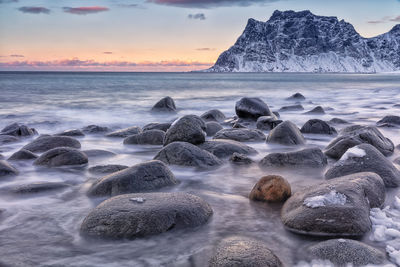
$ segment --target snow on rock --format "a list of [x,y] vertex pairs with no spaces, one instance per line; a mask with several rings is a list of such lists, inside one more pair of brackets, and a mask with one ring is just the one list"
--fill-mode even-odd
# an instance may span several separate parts
[[343,155],[340,159],[339,161],[346,161],[348,158],[359,157],[363,158],[362,157],[366,156],[366,154],[365,150],[362,149],[357,147],[353,147],[349,149]]
[[313,208],[321,207],[329,205],[343,205],[345,204],[347,199],[345,195],[334,190],[331,190],[330,192],[323,195],[320,195],[306,198],[303,203],[304,205],[308,207]]

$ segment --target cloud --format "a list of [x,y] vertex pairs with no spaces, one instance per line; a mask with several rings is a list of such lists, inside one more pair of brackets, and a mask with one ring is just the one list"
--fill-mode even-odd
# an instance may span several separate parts
[[383,18],[379,20],[375,20],[367,21],[367,23],[372,24],[377,24],[391,22],[400,22],[400,16],[394,17],[390,16],[387,16],[383,17]]
[[[390,21],[395,22],[400,22],[400,16],[396,16],[398,17],[395,17],[391,19],[390,20]],[[399,0],[399,1],[400,1],[400,0]]]
[[113,52],[108,51],[104,51],[106,52],[103,52],[103,54],[113,54]]
[[374,21],[367,21],[367,23],[372,24],[378,24],[386,22],[382,20],[376,20]]
[[198,48],[195,50],[200,51],[213,51],[216,49],[214,48]]
[[205,15],[202,13],[198,13],[196,14],[189,14],[188,17],[189,19],[193,19],[204,20],[206,19]]
[[48,14],[50,13],[50,10],[44,7],[26,6],[18,8],[18,10],[24,13],[39,14],[41,13]]
[[266,3],[275,2],[279,0],[147,0],[148,3],[152,3],[164,5],[168,5],[180,7],[191,8],[208,8],[224,6],[248,6],[256,4],[262,4]]
[[19,1],[17,0],[0,0],[0,4],[7,3],[16,3]]
[[23,55],[15,54],[11,54],[13,55],[10,55],[10,57],[15,57],[20,58],[25,56]]
[[74,7],[76,8],[70,7],[63,7],[63,10],[64,12],[78,15],[84,15],[97,13],[107,11],[110,9],[106,7],[96,6],[91,6],[89,7]]

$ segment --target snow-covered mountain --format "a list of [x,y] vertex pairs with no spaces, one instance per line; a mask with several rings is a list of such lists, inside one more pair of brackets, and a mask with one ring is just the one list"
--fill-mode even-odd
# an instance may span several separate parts
[[371,38],[365,38],[359,35],[351,24],[333,17],[317,16],[308,11],[297,12],[293,11],[275,11],[270,19],[266,22],[250,19],[243,33],[232,47],[220,55],[215,65],[206,71],[211,72],[391,72],[400,70],[400,24],[396,25],[392,30],[384,34]]

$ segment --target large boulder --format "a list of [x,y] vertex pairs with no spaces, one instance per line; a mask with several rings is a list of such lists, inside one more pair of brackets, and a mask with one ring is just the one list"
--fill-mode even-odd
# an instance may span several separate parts
[[71,137],[63,136],[40,136],[34,140],[23,147],[25,149],[32,152],[44,152],[54,148],[60,147],[64,147],[77,148],[77,149],[81,148],[81,145],[79,141]]
[[212,109],[214,110],[210,110],[204,113],[200,116],[204,121],[211,121],[220,122],[225,120],[226,118],[224,114],[219,110],[217,109]]
[[237,236],[226,238],[221,241],[216,248],[214,253],[209,262],[209,267],[243,267],[247,266],[256,267],[279,267],[284,266],[280,260],[265,244],[260,241],[245,237]]
[[18,137],[23,136],[31,136],[37,134],[37,131],[33,128],[29,128],[28,126],[16,123],[12,123],[14,124],[9,125],[2,129],[0,134],[3,135],[9,135]]
[[232,129],[223,129],[218,132],[214,135],[213,139],[227,139],[236,141],[241,142],[261,142],[265,141],[266,137],[265,137],[264,133],[259,130],[255,129],[241,128],[236,128]]
[[241,153],[234,152],[230,158],[229,157],[229,161],[233,164],[238,165],[249,165],[253,163],[254,162],[251,158],[244,154],[239,154]]
[[29,160],[38,158],[38,156],[30,151],[29,151],[25,149],[22,149],[14,153],[10,156],[9,160]]
[[219,158],[225,158],[230,157],[234,152],[247,155],[250,154],[257,154],[257,151],[251,147],[241,143],[233,140],[216,139],[214,140],[207,141],[199,145],[198,147],[209,152],[213,154]]
[[206,122],[206,132],[207,136],[213,136],[219,131],[223,129],[223,128],[219,123],[214,121],[209,121],[211,122]]
[[283,120],[278,120],[276,116],[275,115],[273,116],[262,116],[258,118],[256,124],[256,128],[260,130],[271,130],[281,123],[282,121]]
[[279,112],[294,111],[300,111],[304,110],[304,107],[300,104],[295,104],[297,105],[284,106],[279,109]]
[[271,116],[273,115],[267,104],[259,98],[253,98],[243,97],[245,98],[241,98],[237,103],[236,101],[235,109],[237,116],[240,118],[250,119],[257,120],[258,117],[265,116]]
[[82,152],[76,149],[71,148],[67,147],[59,147],[49,150],[41,155],[34,161],[34,165],[40,165],[50,167],[54,167],[74,165],[80,165],[88,163],[88,157]]
[[164,140],[164,145],[167,145],[173,142],[179,141],[184,142],[195,144],[199,144],[205,141],[206,133],[206,126],[204,121],[199,117],[195,115],[186,115],[176,120],[167,131]]
[[311,119],[304,124],[300,130],[302,133],[315,134],[319,134],[336,135],[337,133],[336,129],[324,121],[317,119]]
[[377,173],[383,180],[387,187],[396,187],[400,185],[400,171],[394,166],[390,160],[389,160],[373,146],[369,144],[362,144],[351,148],[347,150],[345,154],[326,172],[325,177],[328,179],[364,171]]
[[163,145],[164,138],[165,136],[165,132],[161,130],[150,130],[137,134],[126,137],[123,142],[124,144],[143,145],[147,144],[148,145]]
[[16,175],[18,174],[18,170],[14,167],[5,161],[4,160],[0,160],[0,177],[11,175]]
[[202,169],[205,169],[218,166],[222,164],[222,161],[212,154],[192,144],[185,142],[174,142],[164,147],[161,151],[160,150],[157,154],[153,159],[162,161],[167,164],[173,165],[177,165],[195,167]]
[[55,136],[76,136],[78,137],[83,136],[85,135],[82,130],[78,129],[69,129],[71,130],[66,130],[62,132],[55,134]]
[[383,265],[386,260],[386,255],[381,251],[375,248],[361,242],[355,240],[347,239],[331,239],[307,247],[305,252],[310,260],[317,259],[328,260],[337,266],[348,266]]
[[157,112],[176,112],[176,108],[174,100],[171,97],[167,96],[158,101],[152,108],[151,110]]
[[83,128],[82,127],[82,131],[85,133],[92,134],[97,134],[109,132],[111,130],[108,127],[95,125],[89,125]]
[[383,135],[376,127],[370,126],[353,125],[348,127],[347,127],[340,131],[340,135],[333,140],[325,149],[325,154],[330,157],[338,159],[350,148],[363,143],[371,144],[380,151],[383,155],[388,156],[392,154],[394,150],[394,146],[391,140],[383,136]]
[[142,132],[141,128],[136,126],[131,126],[133,127],[130,127],[122,129],[106,134],[107,137],[116,137],[125,138],[131,135],[137,134]]
[[155,160],[138,164],[133,166],[111,174],[100,179],[92,185],[88,192],[88,195],[93,196],[113,196],[122,194],[143,192],[160,189],[160,188],[174,185],[178,183],[173,174],[163,162]]
[[307,148],[295,151],[287,152],[281,152],[271,153],[266,156],[259,162],[259,166],[263,168],[276,167],[299,167],[318,168],[323,167],[327,165],[327,158],[321,150],[316,147],[311,148]]
[[390,115],[388,115],[383,118],[376,123],[378,127],[396,127],[400,126],[400,116]]
[[282,176],[274,175],[269,175],[261,178],[255,185],[250,193],[249,197],[251,200],[271,202],[283,202],[290,197],[291,193],[291,189],[290,185]]
[[275,127],[269,134],[267,138],[267,143],[275,143],[285,145],[302,145],[306,143],[305,139],[296,125],[290,121],[284,121]]
[[143,126],[143,132],[151,130],[161,130],[165,132],[169,129],[172,123],[150,123]]
[[325,110],[320,106],[318,106],[309,111],[304,113],[305,114],[309,114],[313,115],[311,114],[320,115],[325,114]]
[[157,234],[168,231],[174,228],[181,228],[196,227],[205,224],[213,214],[211,206],[199,197],[185,193],[139,193],[135,194],[127,194],[116,196],[104,201],[90,212],[86,217],[81,225],[80,229],[82,234],[88,236],[95,237],[119,239],[126,238],[130,239]]
[[302,94],[297,92],[298,93],[296,93],[291,96],[286,99],[288,100],[292,100],[299,101],[307,99]]
[[304,189],[298,191],[287,200],[282,208],[281,219],[286,228],[291,231],[302,234],[322,236],[361,236],[371,230],[371,222],[369,216],[370,208],[380,207],[384,204],[385,196],[385,187],[382,179],[375,173],[362,172],[330,180],[317,185],[309,186]]

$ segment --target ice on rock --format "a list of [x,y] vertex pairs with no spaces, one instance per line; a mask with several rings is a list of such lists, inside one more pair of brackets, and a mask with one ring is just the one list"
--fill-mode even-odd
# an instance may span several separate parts
[[313,208],[321,207],[329,205],[343,205],[345,204],[347,199],[345,195],[334,190],[331,190],[330,192],[323,195],[320,195],[306,198],[303,203],[304,205],[308,207]]
[[353,147],[349,149],[343,155],[340,159],[340,161],[345,161],[349,158],[359,157],[361,158],[365,156],[366,154],[365,150],[361,149],[357,147]]

